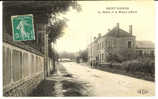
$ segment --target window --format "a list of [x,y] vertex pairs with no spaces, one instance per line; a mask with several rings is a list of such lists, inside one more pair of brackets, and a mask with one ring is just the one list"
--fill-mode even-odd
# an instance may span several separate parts
[[44,61],[43,63],[43,58],[41,58],[39,59],[40,63],[39,62],[40,66],[40,72],[43,71]]
[[106,48],[108,48],[108,40],[106,40]]
[[36,56],[36,60],[35,69],[35,73],[38,73],[39,69],[38,71],[39,68],[39,65],[38,56]]
[[108,39],[107,44],[107,48],[111,47],[110,46],[109,47],[110,43]]
[[25,53],[23,53],[23,56],[22,60],[23,58],[22,63],[23,69],[22,67],[23,77],[25,77],[29,75],[29,69],[28,64],[29,62],[28,57],[28,53],[23,52]]
[[143,55],[143,51],[141,50],[139,50],[138,55],[141,56]]
[[97,46],[97,50],[99,50],[99,43]]
[[110,48],[112,48],[112,40],[110,40]]
[[22,79],[22,52],[15,50],[14,49],[12,55],[12,59],[13,73],[13,81],[17,81],[21,79]]
[[151,51],[150,55],[151,53],[151,56],[154,56],[154,51]]
[[104,60],[104,54],[102,54],[102,60]]
[[3,47],[3,84],[6,85],[10,83],[11,79],[11,50],[9,48]]
[[114,46],[114,41],[112,39],[111,44],[112,49]]
[[130,41],[128,41],[128,48],[132,48],[132,42]]
[[34,61],[34,55],[32,53],[31,58],[31,65],[32,63],[31,70],[31,76],[34,72],[34,68],[35,64],[34,66],[35,61],[34,63],[35,59]]

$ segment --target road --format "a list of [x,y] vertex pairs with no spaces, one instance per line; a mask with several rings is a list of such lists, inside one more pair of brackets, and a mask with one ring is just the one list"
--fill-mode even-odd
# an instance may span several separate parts
[[65,68],[67,72],[71,74],[77,79],[81,81],[87,82],[89,84],[91,92],[93,95],[94,96],[154,96],[155,94],[155,83],[153,82],[143,80],[130,77],[123,75],[116,74],[103,71],[102,71],[95,69],[91,69],[90,67],[83,65],[72,62],[63,62],[65,63],[61,63]]

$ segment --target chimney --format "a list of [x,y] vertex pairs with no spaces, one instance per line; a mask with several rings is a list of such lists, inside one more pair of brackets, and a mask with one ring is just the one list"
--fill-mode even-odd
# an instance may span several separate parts
[[94,40],[96,40],[96,37],[94,37]]
[[129,25],[129,32],[132,36],[132,25]]
[[112,31],[110,30],[112,29],[108,29],[108,32]]
[[98,36],[99,39],[101,37],[101,33],[99,33]]
[[116,26],[118,33],[119,31],[119,23],[117,23]]
[[119,28],[119,23],[116,24],[117,28]]

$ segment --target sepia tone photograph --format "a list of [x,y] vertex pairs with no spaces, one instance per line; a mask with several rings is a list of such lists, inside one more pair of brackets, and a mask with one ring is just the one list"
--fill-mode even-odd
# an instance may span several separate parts
[[25,1],[2,1],[3,15],[3,24],[2,22],[3,30],[2,37],[3,39],[2,44],[3,63],[2,65],[3,97],[114,97],[155,96],[155,1],[149,0],[144,0],[140,1],[134,0],[112,1],[114,0],[93,1],[55,0],[41,1],[33,0],[29,1],[25,0]]

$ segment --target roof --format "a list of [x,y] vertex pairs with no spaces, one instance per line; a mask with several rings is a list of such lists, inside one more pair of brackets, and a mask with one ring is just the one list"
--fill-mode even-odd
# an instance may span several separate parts
[[104,36],[98,37],[93,41],[90,45],[96,42],[100,39],[104,37],[129,37],[133,36],[133,35],[120,28],[119,29],[119,33],[117,27],[114,28],[106,34]]
[[154,43],[150,41],[136,41],[136,48],[154,48]]
[[129,33],[119,28],[119,32],[116,26],[115,28],[114,28],[105,35],[105,36],[112,37],[130,37],[133,36]]

